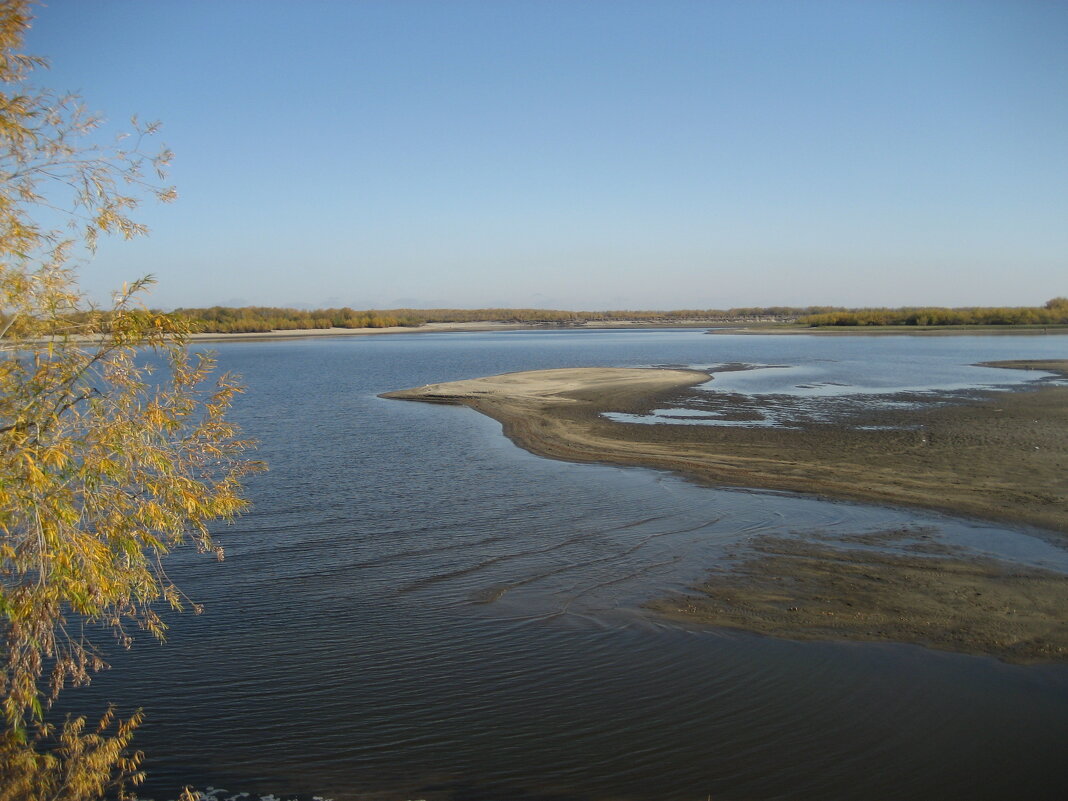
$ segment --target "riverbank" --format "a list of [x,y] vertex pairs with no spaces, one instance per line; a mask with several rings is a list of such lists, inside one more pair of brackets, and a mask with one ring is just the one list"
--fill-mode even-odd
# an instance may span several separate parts
[[203,342],[253,341],[295,339],[314,337],[372,336],[382,335],[445,332],[474,332],[528,329],[530,325],[487,322],[483,323],[429,323],[418,326],[392,326],[377,328],[338,328],[275,330],[262,332],[226,333],[195,333],[188,336],[191,342]]
[[[978,392],[966,401],[943,398],[911,408],[879,408],[845,421],[788,428],[617,423],[603,417],[605,411],[642,414],[673,401],[682,403],[709,374],[692,370],[578,368],[520,373],[427,386],[383,395],[391,398],[466,405],[501,421],[506,434],[519,445],[542,456],[573,461],[604,462],[678,471],[702,483],[799,492],[821,497],[924,508],[1068,533],[1068,386],[1047,385],[1006,392]],[[768,540],[740,564],[713,576],[692,595],[655,602],[654,609],[674,617],[787,637],[892,640],[989,655],[1015,661],[1068,660],[1068,632],[1062,612],[1068,602],[1068,577],[990,561],[980,562],[954,553],[906,552],[891,556],[874,551]],[[1033,362],[995,362],[987,366],[1068,373],[1068,360]]]
[[[284,329],[255,332],[225,333],[197,333],[190,335],[190,341],[205,342],[248,341],[297,339],[311,337],[334,337],[453,332],[483,332],[521,330],[537,331],[550,330],[605,330],[682,329],[709,329],[713,326],[723,325],[722,321],[706,319],[681,319],[669,321],[646,321],[640,320],[592,321],[570,324],[551,322],[536,323],[528,322],[435,322],[409,326],[390,326],[374,328],[356,328]],[[783,329],[792,333],[807,333],[814,329],[796,329],[785,325]],[[724,332],[756,333],[741,327]]]
[[459,323],[427,323],[417,326],[393,326],[378,328],[345,328],[299,329],[236,333],[198,333],[190,335],[190,340],[196,342],[261,341],[324,337],[366,336],[451,332],[483,332],[517,330],[631,330],[680,328],[705,328],[707,334],[784,335],[874,336],[889,335],[934,336],[984,335],[1068,335],[1068,327],[988,326],[922,327],[907,326],[865,327],[811,327],[785,323],[745,324],[699,319],[690,319],[667,322],[632,321],[586,322],[580,324],[479,322]]
[[1025,336],[1068,335],[1068,325],[968,325],[934,326],[893,325],[879,326],[812,326],[795,323],[760,324],[711,327],[706,333],[713,334],[775,335],[854,336],[965,336],[971,335],[992,336]]

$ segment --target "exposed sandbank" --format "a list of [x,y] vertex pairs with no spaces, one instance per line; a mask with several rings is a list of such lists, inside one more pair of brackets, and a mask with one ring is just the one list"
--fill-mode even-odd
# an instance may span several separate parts
[[[620,423],[603,418],[603,411],[643,414],[672,400],[682,401],[710,376],[695,370],[575,368],[509,374],[387,393],[382,397],[467,405],[500,421],[511,440],[534,453],[563,460],[613,463],[675,470],[703,483],[791,491],[827,497],[929,509],[1068,532],[1068,387],[1047,385],[1012,391],[974,393],[972,399],[909,409],[874,410],[849,424],[810,424],[795,429]],[[1068,659],[1068,577],[952,554],[885,554],[768,538],[751,558],[727,572],[716,573],[691,596],[654,603],[657,610],[673,616],[793,638],[877,639],[909,642],[1021,661]],[[1067,361],[992,362],[988,366],[1046,370],[1068,375]]]
[[[1068,387],[1049,386],[1019,391],[980,393],[970,403],[928,404],[915,409],[878,409],[848,425],[811,423],[797,428],[627,424],[606,420],[602,412],[644,413],[670,399],[679,400],[689,387],[708,380],[708,374],[692,370],[571,368],[510,374],[387,393],[382,397],[468,405],[502,422],[505,433],[519,445],[540,455],[564,460],[619,463],[680,471],[704,483],[800,492],[819,496],[924,508],[1068,532]],[[1068,371],[1068,361],[990,364]]]
[[[839,639],[907,642],[945,650],[989,655],[1013,662],[1068,661],[1068,622],[1063,611],[1068,607],[1068,576],[990,559],[968,558],[952,550],[942,555],[922,542],[895,553],[837,547],[828,543],[767,536],[750,544],[754,552],[739,563],[714,571],[689,594],[655,601],[646,606],[671,618],[740,629],[793,639]],[[863,535],[873,546],[916,535],[906,530]]]
[[711,377],[707,372],[689,369],[583,368],[559,368],[554,369],[509,373],[481,378],[427,385],[413,389],[384,393],[381,397],[428,402],[469,405],[484,412],[483,405],[489,404],[503,415],[505,410],[514,415],[536,412],[547,413],[551,408],[575,405],[587,406],[595,398],[610,398],[614,401],[633,401],[649,397],[665,391],[706,382]]

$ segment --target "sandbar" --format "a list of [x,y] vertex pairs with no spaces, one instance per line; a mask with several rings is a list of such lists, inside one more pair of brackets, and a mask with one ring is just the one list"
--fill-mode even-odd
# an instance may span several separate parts
[[875,547],[903,539],[919,540],[890,552],[844,547],[811,531],[806,537],[763,536],[750,543],[749,552],[740,561],[719,567],[687,593],[649,602],[646,607],[669,618],[797,640],[845,640],[906,642],[940,650],[988,655],[1013,663],[1068,662],[1068,575],[978,557],[923,541],[924,534],[906,530],[860,534],[848,539]]
[[[879,408],[847,423],[807,424],[791,428],[621,423],[604,418],[604,412],[643,414],[674,401],[685,405],[711,376],[695,369],[569,368],[515,373],[385,393],[382,397],[469,406],[501,422],[505,434],[520,446],[542,456],[569,461],[610,463],[673,470],[703,484],[796,492],[820,497],[936,510],[959,515],[1045,529],[1056,542],[1068,529],[1068,387],[1046,382],[1011,391],[977,391],[966,397],[937,398],[910,408]],[[748,559],[713,574],[690,595],[653,602],[650,606],[669,616],[789,638],[888,640],[993,656],[1010,661],[1068,661],[1068,576],[952,553],[907,553],[894,555],[794,541],[768,539],[757,544]],[[1039,369],[1068,376],[1068,360],[986,363],[1008,369]]]
[[[710,485],[769,489],[888,505],[920,507],[967,516],[1068,532],[1068,387],[1047,385],[1034,389],[978,393],[966,402],[936,398],[913,409],[873,409],[865,418],[842,424],[806,424],[794,428],[620,423],[604,418],[604,411],[643,414],[672,400],[685,403],[693,385],[709,381],[709,374],[698,370],[641,368],[567,368],[514,373],[385,393],[382,397],[469,406],[502,422],[504,433],[520,446],[542,456],[569,461],[612,463],[673,470]],[[1068,361],[994,362],[987,365],[1068,373]]]

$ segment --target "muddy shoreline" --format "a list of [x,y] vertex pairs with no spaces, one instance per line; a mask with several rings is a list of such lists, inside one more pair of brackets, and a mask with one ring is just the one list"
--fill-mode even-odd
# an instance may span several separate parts
[[[578,368],[512,374],[386,393],[383,397],[469,406],[500,421],[507,436],[530,452],[560,460],[610,463],[673,470],[703,484],[790,491],[828,498],[928,509],[1068,534],[1068,387],[1041,382],[1015,391],[980,391],[938,398],[906,408],[874,408],[831,423],[804,421],[790,428],[617,423],[603,417],[604,412],[643,414],[666,405],[698,403],[693,387],[709,377],[695,370]],[[833,544],[771,539],[758,543],[744,561],[714,573],[690,595],[656,601],[649,606],[665,616],[790,638],[889,640],[994,656],[1011,661],[1068,661],[1068,577],[955,553],[888,553],[840,548]],[[1068,377],[1068,360],[986,363],[1008,369],[1039,369]],[[750,414],[740,399],[725,395],[716,402],[738,404],[737,415]]]
[[713,571],[689,592],[648,602],[645,607],[670,619],[737,629],[794,640],[845,640],[906,642],[936,649],[991,656],[1012,663],[1068,662],[1068,624],[1063,613],[1068,606],[1068,575],[975,556],[925,540],[924,533],[907,530],[866,533],[851,537],[877,548],[897,539],[914,539],[913,544],[891,551],[841,546],[834,538],[812,533],[797,537],[764,536],[753,541],[744,557]]

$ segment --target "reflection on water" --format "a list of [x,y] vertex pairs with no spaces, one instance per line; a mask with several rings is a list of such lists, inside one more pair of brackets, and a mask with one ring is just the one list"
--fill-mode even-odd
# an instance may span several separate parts
[[[148,712],[138,745],[148,753],[149,796],[170,797],[184,783],[256,792],[323,794],[338,799],[674,799],[1059,798],[1068,778],[1062,745],[1068,737],[1068,667],[1024,667],[893,644],[793,643],[739,633],[671,626],[642,613],[643,600],[686,586],[758,535],[815,532],[833,536],[894,527],[931,528],[942,540],[1068,572],[1068,553],[1038,535],[931,515],[755,492],[711,490],[653,471],[547,461],[520,451],[500,435],[500,425],[467,409],[383,401],[379,391],[522,369],[586,365],[709,364],[739,361],[772,364],[858,359],[861,349],[852,339],[714,337],[674,332],[518,332],[219,345],[220,364],[243,374],[249,389],[237,413],[272,469],[250,483],[255,510],[219,536],[229,555],[222,565],[180,552],[171,561],[172,573],[207,612],[174,620],[170,642],[161,649],[142,639],[87,691],[70,691],[67,702],[87,711],[107,699]],[[1053,357],[1056,339],[866,339],[876,358],[965,364],[990,359]]]

